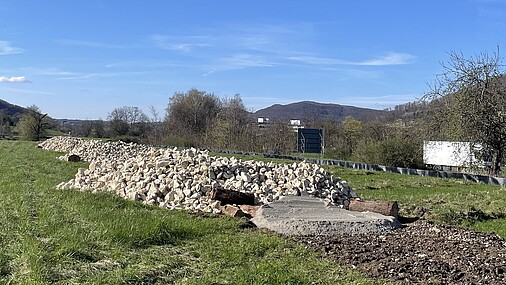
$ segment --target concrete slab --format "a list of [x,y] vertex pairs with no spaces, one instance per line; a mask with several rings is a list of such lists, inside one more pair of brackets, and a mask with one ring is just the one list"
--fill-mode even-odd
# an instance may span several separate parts
[[257,212],[256,217],[251,220],[258,228],[266,228],[282,234],[291,236],[310,235],[319,235],[326,236],[340,234],[379,233],[394,229],[402,226],[394,217],[386,216],[380,214],[368,212],[356,212],[350,211],[334,206],[326,206],[322,199],[310,196],[285,196],[270,204],[262,206]]

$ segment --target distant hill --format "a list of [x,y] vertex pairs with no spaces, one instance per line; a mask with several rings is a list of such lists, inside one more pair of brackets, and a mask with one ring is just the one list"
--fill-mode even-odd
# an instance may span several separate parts
[[276,104],[271,106],[257,111],[253,113],[253,116],[258,117],[266,117],[272,120],[280,120],[284,121],[292,119],[296,119],[307,120],[316,118],[319,119],[328,119],[336,121],[342,121],[346,116],[351,116],[356,119],[364,121],[371,120],[388,120],[392,118],[392,113],[385,110],[379,110],[334,104],[324,103],[320,103],[309,101],[303,101],[286,105]]
[[13,117],[17,117],[24,113],[26,110],[27,109],[20,106],[12,104],[0,99],[0,110],[4,111],[7,115]]

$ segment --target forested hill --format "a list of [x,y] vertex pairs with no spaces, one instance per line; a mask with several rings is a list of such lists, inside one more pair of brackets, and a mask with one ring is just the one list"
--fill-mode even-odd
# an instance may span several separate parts
[[346,116],[351,116],[356,119],[365,121],[370,120],[380,120],[382,121],[392,119],[393,113],[385,110],[379,110],[350,106],[346,106],[337,104],[321,103],[309,101],[303,101],[284,105],[276,104],[266,108],[257,111],[252,114],[256,117],[266,117],[272,120],[282,120],[299,119],[303,120],[314,119],[329,119],[335,121],[342,121]]
[[9,103],[1,99],[0,100],[0,111],[2,111],[9,116],[15,117],[19,116],[26,111],[26,109],[20,106]]

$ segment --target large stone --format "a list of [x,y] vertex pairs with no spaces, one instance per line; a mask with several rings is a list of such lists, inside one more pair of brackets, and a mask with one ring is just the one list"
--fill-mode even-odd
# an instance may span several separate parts
[[268,205],[263,205],[256,213],[256,217],[252,219],[253,223],[260,228],[265,228],[283,234],[291,236],[319,235],[326,236],[340,234],[360,234],[379,233],[398,228],[402,226],[395,218],[375,213],[363,213],[350,211],[334,206],[326,206],[323,200],[309,196],[286,196]]

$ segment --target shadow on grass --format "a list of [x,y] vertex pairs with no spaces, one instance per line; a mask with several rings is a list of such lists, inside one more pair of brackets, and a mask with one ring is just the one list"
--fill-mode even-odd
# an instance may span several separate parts
[[0,278],[2,278],[10,275],[11,273],[11,269],[9,265],[10,258],[7,255],[0,253]]
[[171,225],[167,222],[163,222],[145,231],[141,231],[125,232],[121,231],[113,233],[113,240],[131,247],[140,248],[145,248],[151,246],[174,245],[178,245],[183,244],[187,241],[202,237],[201,233],[188,229],[181,228]]
[[479,209],[472,207],[465,211],[459,211],[451,210],[441,215],[441,218],[444,223],[455,225],[459,225],[464,224],[469,225],[477,223],[506,218],[506,213],[486,213]]

